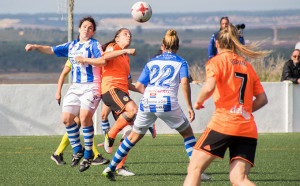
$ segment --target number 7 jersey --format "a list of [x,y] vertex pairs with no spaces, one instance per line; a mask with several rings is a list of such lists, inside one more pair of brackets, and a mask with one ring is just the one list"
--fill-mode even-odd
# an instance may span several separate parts
[[157,56],[148,61],[143,70],[137,81],[147,86],[145,90],[144,94],[140,102],[140,110],[147,112],[167,112],[179,108],[178,100],[177,95],[180,82],[181,78],[188,77],[188,65],[186,61],[182,58],[174,54],[175,53],[166,52]]
[[216,108],[208,127],[221,133],[229,135],[257,138],[257,130],[252,113],[253,97],[264,92],[264,90],[257,75],[251,65],[241,57],[231,52],[223,52],[210,59],[206,65],[206,78],[214,77],[217,81],[215,90],[213,96]]

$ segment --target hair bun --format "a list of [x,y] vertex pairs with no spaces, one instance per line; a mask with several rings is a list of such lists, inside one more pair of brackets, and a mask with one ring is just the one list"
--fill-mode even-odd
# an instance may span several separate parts
[[166,34],[167,35],[173,36],[178,34],[177,33],[175,30],[168,30]]

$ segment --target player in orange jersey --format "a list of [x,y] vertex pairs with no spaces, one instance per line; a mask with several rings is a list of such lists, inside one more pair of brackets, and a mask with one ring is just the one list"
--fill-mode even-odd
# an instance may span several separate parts
[[204,103],[212,94],[215,104],[215,111],[206,129],[196,144],[188,167],[188,173],[184,183],[185,186],[200,185],[201,181],[200,176],[215,158],[223,158],[228,147],[230,154],[229,175],[232,185],[255,185],[248,178],[250,168],[254,166],[254,160],[257,142],[257,130],[252,113],[263,107],[268,102],[266,95],[258,77],[250,64],[238,54],[241,53],[249,57],[256,57],[268,54],[268,52],[262,51],[253,51],[251,46],[246,46],[241,44],[238,39],[238,30],[230,23],[228,27],[220,31],[217,38],[216,45],[218,49],[218,54],[207,62],[206,67],[206,81],[200,92],[198,99],[194,104],[194,108],[199,109],[203,108]]
[[[105,51],[102,56],[106,62],[102,68],[102,78],[101,87],[102,99],[105,105],[107,105],[118,117],[115,123],[111,129],[107,129],[105,133],[105,143],[104,145],[106,152],[111,153],[113,144],[116,137],[119,132],[125,127],[132,123],[134,119],[137,112],[138,108],[134,101],[130,98],[128,90],[139,92],[134,85],[128,83],[128,78],[130,70],[130,59],[127,55],[135,55],[135,49],[129,49],[131,42],[131,33],[127,28],[122,28],[117,31],[113,40],[103,45],[103,51]],[[85,58],[79,56],[75,58],[77,62],[82,63],[87,63],[93,65],[99,65],[100,58],[97,59]],[[130,175],[134,175],[135,174],[130,172]],[[129,171],[126,170],[128,174]],[[121,169],[124,170],[124,167]]]

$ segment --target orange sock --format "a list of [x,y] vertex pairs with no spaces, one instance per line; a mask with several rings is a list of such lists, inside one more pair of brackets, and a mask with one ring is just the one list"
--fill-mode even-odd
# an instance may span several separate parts
[[[117,166],[116,169],[118,169],[122,168],[127,157],[129,153],[129,151],[127,154],[123,159]],[[123,139],[122,138],[119,144],[119,147],[122,143]]]
[[113,126],[110,130],[108,134],[109,137],[115,139],[117,135],[123,128],[133,122],[129,122],[123,117],[122,113],[118,118]]

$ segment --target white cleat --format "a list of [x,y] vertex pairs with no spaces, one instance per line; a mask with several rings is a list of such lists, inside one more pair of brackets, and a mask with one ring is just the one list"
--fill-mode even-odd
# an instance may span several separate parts
[[121,168],[116,170],[116,174],[122,176],[134,176],[135,174],[134,173],[127,170],[123,167]]

